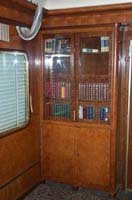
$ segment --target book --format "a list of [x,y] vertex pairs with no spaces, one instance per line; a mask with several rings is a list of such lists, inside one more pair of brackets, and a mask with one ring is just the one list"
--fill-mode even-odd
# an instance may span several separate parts
[[100,120],[103,121],[107,121],[109,119],[107,117],[108,107],[101,107],[100,110]]
[[61,88],[61,97],[62,99],[66,98],[66,90],[65,83],[62,83]]
[[109,50],[109,37],[105,36],[102,36],[100,39],[101,43],[100,41],[101,47],[101,52],[108,52]]
[[84,118],[83,113],[83,106],[80,105],[79,108],[79,119],[83,119]]

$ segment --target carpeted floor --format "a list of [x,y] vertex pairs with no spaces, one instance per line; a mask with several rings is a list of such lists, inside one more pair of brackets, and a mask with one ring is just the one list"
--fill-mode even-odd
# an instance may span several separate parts
[[132,200],[132,193],[123,191],[119,192],[116,198],[110,198],[108,193],[101,191],[93,190],[89,190],[84,188],[80,188],[76,191],[73,190],[71,186],[63,184],[50,182],[46,182],[46,184],[41,184],[35,188],[32,192],[27,195],[23,200]]

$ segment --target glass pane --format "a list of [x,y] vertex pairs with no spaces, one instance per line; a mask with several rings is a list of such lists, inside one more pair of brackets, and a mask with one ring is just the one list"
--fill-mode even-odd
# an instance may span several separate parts
[[71,56],[69,55],[56,54],[54,55],[45,55],[45,71],[46,77],[52,78],[51,79],[56,77],[59,78],[60,76],[60,78],[64,76],[65,77],[71,73]]
[[111,94],[110,89],[111,91],[110,66],[110,58],[109,60],[110,53],[109,55],[110,49],[110,38],[107,36],[88,36],[83,34],[79,39],[79,49],[79,53],[78,76],[78,119],[81,121],[86,121],[89,123],[110,123],[110,106]]
[[80,41],[80,63],[79,70],[80,74],[87,76],[90,75],[94,76],[101,75],[106,75],[108,74],[109,60],[109,37],[105,37],[101,36],[102,37],[97,36],[99,37],[93,37],[81,38]]
[[45,40],[45,46],[44,44],[45,49],[45,53],[44,58],[45,58],[44,73],[44,88],[45,104],[44,108],[45,112],[45,118],[50,118],[62,120],[63,119],[70,119],[71,117],[71,76],[72,72],[71,65],[71,39],[69,38],[64,38],[56,36],[55,38],[50,38]]

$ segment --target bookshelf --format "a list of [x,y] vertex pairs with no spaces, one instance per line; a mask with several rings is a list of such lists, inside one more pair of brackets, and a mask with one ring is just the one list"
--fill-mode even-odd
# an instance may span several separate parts
[[65,35],[55,35],[51,38],[48,37],[44,39],[44,56],[45,60],[44,71],[44,119],[63,120],[67,120],[84,122],[93,123],[101,123],[108,124],[110,123],[111,103],[111,85],[110,62],[110,51],[111,47],[110,42],[110,36],[101,34],[97,34],[96,36],[90,36],[86,34],[81,33],[74,37],[70,37]]
[[[42,154],[42,168],[43,178],[46,180],[55,180],[53,181],[68,183],[72,185],[97,189],[103,189],[110,191],[113,186],[114,189],[115,168],[112,163],[116,163],[115,157],[117,126],[117,82],[118,72],[117,68],[118,52],[118,28],[112,25],[110,26],[90,27],[78,29],[74,29],[75,33],[71,33],[72,29],[68,31],[56,30],[56,33],[49,32],[49,35],[44,34],[44,55],[45,61],[44,65],[43,88],[43,109],[42,134],[43,139]],[[47,40],[56,38],[60,41],[61,37],[64,41],[65,45],[67,50],[63,50],[60,44],[58,48],[53,47],[52,46],[53,52],[45,49],[45,44]],[[62,59],[63,67],[57,59]],[[68,43],[66,45],[66,38]]]

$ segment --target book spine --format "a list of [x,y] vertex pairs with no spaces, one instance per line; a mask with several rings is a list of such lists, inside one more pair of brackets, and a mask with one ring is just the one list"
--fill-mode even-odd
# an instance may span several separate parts
[[81,100],[81,83],[79,83],[79,100]]
[[104,37],[104,51],[107,52],[109,51],[109,37]]
[[69,101],[70,97],[70,83],[67,83],[67,98]]
[[101,37],[101,52],[104,52],[104,37]]
[[87,119],[87,107],[83,107],[83,119]]
[[62,83],[61,88],[61,97],[63,100],[66,96],[66,90],[65,83]]
[[79,108],[79,119],[83,119],[83,106],[80,105]]
[[101,107],[100,110],[100,120],[103,121],[108,121],[107,115],[108,109],[108,107]]
[[52,53],[55,53],[55,39],[52,39]]

